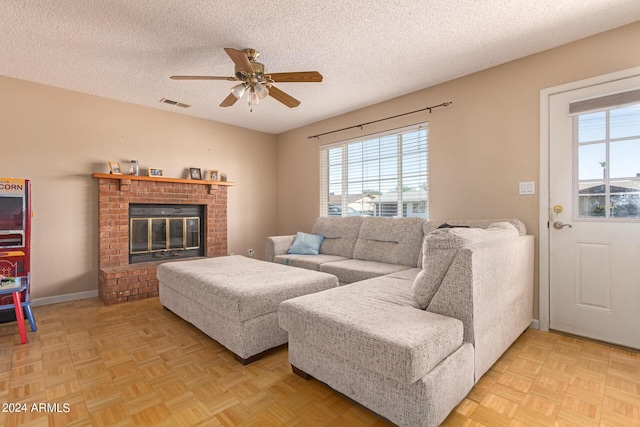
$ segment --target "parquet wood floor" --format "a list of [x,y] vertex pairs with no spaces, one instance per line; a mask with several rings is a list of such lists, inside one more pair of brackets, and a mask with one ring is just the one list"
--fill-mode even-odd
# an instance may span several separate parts
[[[163,308],[156,298],[107,307],[96,298],[33,308],[39,329],[28,333],[29,344],[21,345],[15,322],[0,325],[0,427],[29,426],[383,426],[389,423],[315,380],[305,381],[292,373],[284,347],[245,367],[236,362],[229,352],[195,328]],[[449,426],[622,426],[640,425],[640,353],[553,333],[527,330],[480,381],[442,425]]]

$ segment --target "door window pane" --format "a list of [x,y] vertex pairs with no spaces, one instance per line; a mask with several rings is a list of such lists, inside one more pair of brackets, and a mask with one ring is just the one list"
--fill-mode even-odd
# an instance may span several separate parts
[[606,189],[604,181],[599,182],[579,183],[579,217],[583,218],[598,217],[605,217]]
[[636,140],[616,141],[610,143],[610,178],[621,178],[640,177],[640,139],[634,139]]
[[611,205],[610,216],[620,218],[636,218],[640,217],[640,181],[636,180],[622,180],[620,181],[612,181],[610,185],[610,195]]
[[606,138],[606,111],[598,112],[580,115],[578,118],[578,142],[581,143],[603,140]]
[[610,111],[610,138],[612,139],[630,137],[640,135],[640,104],[632,106],[616,109]]
[[605,179],[606,146],[605,142],[600,144],[592,144],[579,146],[578,151],[578,162],[579,180],[601,179]]
[[635,193],[633,194],[629,194],[611,195],[611,207],[610,216],[618,218],[640,218],[640,193]]
[[581,218],[598,217],[605,217],[605,195],[579,195],[579,215]]

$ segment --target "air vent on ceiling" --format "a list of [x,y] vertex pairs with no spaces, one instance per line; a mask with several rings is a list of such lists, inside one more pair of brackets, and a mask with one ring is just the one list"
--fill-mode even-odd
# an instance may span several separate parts
[[163,97],[160,101],[160,102],[176,106],[184,108],[189,108],[190,106],[190,105],[171,100],[164,98]]

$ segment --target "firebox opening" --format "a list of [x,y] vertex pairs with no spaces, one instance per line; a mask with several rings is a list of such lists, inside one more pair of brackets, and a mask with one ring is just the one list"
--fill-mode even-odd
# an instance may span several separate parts
[[130,204],[129,209],[129,264],[165,259],[173,259],[200,256],[204,256],[204,206],[200,205],[141,204]]

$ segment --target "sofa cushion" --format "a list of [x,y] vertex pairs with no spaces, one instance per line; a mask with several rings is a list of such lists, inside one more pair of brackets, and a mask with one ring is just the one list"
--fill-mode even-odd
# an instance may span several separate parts
[[316,345],[357,365],[402,382],[410,384],[421,378],[462,345],[463,329],[460,320],[417,309],[411,294],[411,281],[386,277],[380,277],[347,286],[331,289],[324,292],[291,299],[279,304],[279,325],[297,339]]
[[315,255],[319,254],[320,247],[324,239],[324,236],[315,234],[311,234],[300,232],[298,232],[291,246],[288,251],[289,254],[310,255]]
[[347,258],[352,258],[354,249],[360,228],[362,223],[363,217],[355,217],[337,218],[321,217],[316,220],[311,233],[322,235],[325,237],[320,249],[320,254],[341,256]]
[[329,273],[335,275],[341,284],[352,283],[401,271],[408,269],[409,267],[402,265],[391,264],[373,261],[369,261],[354,259],[348,259],[343,261],[331,262],[321,264],[319,271]]
[[301,255],[289,254],[285,255],[276,255],[273,262],[311,270],[319,271],[321,265],[325,263],[345,260],[348,258],[334,255],[325,255],[321,254],[317,255]]
[[417,267],[423,239],[423,225],[425,221],[419,218],[401,218],[397,219],[378,217],[365,217],[362,223],[354,251],[353,258],[357,259],[402,265],[410,267]]
[[486,229],[472,228],[440,228],[433,231],[425,238],[424,248],[423,269],[417,276],[413,284],[414,296],[422,309],[426,309],[437,291],[460,248],[474,244],[479,244],[504,239],[518,237],[519,233],[513,224],[507,222],[491,223]]

